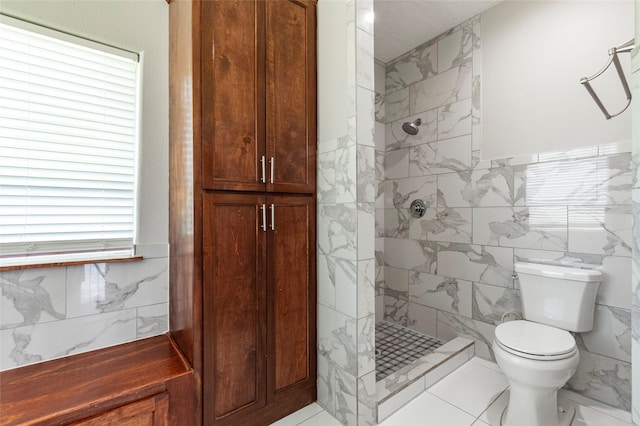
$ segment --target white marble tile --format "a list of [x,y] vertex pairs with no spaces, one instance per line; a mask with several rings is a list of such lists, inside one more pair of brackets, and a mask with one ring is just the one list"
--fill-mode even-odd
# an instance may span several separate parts
[[409,272],[408,270],[389,267],[384,267],[385,280],[386,286],[385,290],[389,290],[397,294],[406,294],[408,298],[409,284]]
[[27,326],[2,331],[0,350],[0,370],[84,352],[134,340],[136,336],[136,309],[129,309],[96,315],[90,315],[82,317]]
[[464,364],[469,360],[467,351],[463,349],[463,351],[457,354],[450,358],[445,362],[441,364],[437,367],[430,371],[425,375],[425,384],[427,389],[429,388],[447,376],[458,368]]
[[169,308],[168,303],[161,303],[161,304],[139,307],[137,310],[137,331],[136,338],[140,339],[165,333],[168,331],[169,319]]
[[[438,139],[438,118],[437,109],[433,109],[415,115],[407,116],[401,118],[386,125],[386,150],[392,150],[434,142]],[[417,135],[409,135],[402,129],[402,125],[406,122],[412,122],[418,119],[422,120]]]
[[475,420],[473,416],[431,394],[427,391],[422,393],[398,412],[391,416],[380,424],[382,426],[403,426],[416,425],[416,419],[424,420],[428,419],[429,423],[436,425],[461,426],[471,425]]
[[342,423],[325,411],[323,411],[298,424],[298,426],[342,426]]
[[393,238],[387,238],[385,241],[385,263],[386,265],[398,268],[423,272],[435,273],[436,265],[436,243],[425,241],[409,240]]
[[336,258],[325,255],[318,255],[317,258],[317,291],[318,303],[330,308],[335,309],[335,298],[336,290],[335,286],[336,274]]
[[347,147],[336,149],[335,180],[336,203],[348,203],[357,201],[357,147],[354,145],[348,145]]
[[[472,158],[472,168],[475,170],[490,169],[492,165],[490,160],[480,160],[480,150],[474,148],[471,154]],[[475,144],[476,139],[474,135],[472,135],[472,143]]]
[[397,179],[409,177],[409,148],[405,148],[403,149],[392,150],[386,152],[384,162],[385,179]]
[[453,33],[444,38],[440,39],[437,44],[438,50],[438,72],[441,73],[455,66],[458,66],[468,61],[471,57],[473,46],[473,34],[470,26],[465,26],[460,30]]
[[508,384],[506,377],[502,374],[472,363],[466,363],[448,376],[446,381],[441,381],[429,389],[428,392],[454,405],[475,416],[479,416],[491,403],[498,398],[503,391],[507,388]]
[[513,205],[513,169],[509,168],[503,168],[471,171],[438,175],[438,207],[507,207]]
[[463,279],[469,281],[479,282],[507,287],[512,287],[511,277],[513,272],[513,249],[509,248],[473,245],[456,243],[438,243],[437,262],[438,275]]
[[513,311],[522,312],[522,310],[519,290],[497,286],[478,283],[473,283],[473,289],[472,312],[472,319],[497,325],[501,323],[503,314],[509,311]]
[[552,250],[567,250],[567,207],[561,206],[539,206],[541,207],[487,208],[479,208],[473,210],[473,244],[480,244],[497,245],[506,247],[533,248]]
[[[356,81],[358,86],[371,91],[375,91],[374,60],[374,44],[373,31],[368,31],[372,28],[373,0],[363,2],[359,0],[356,7],[361,8],[363,3],[371,3],[370,11],[363,12],[364,18],[358,20],[358,27],[356,31],[357,49],[356,67],[357,73]],[[363,28],[359,23],[366,22],[368,28]],[[358,15],[362,14],[358,11]]]
[[386,77],[386,65],[376,59],[374,64],[375,82],[375,90],[377,93],[384,94],[386,91],[385,83]]
[[394,395],[389,397],[385,400],[378,404],[378,421],[385,425],[388,423],[383,421],[388,418],[388,417],[411,401],[425,391],[425,385],[424,378],[420,378],[415,381]]
[[447,341],[457,337],[462,337],[473,340],[475,344],[474,347],[476,355],[485,359],[494,361],[494,356],[491,346],[494,336],[495,325],[477,321],[471,319],[450,313],[438,311],[437,316],[438,323],[437,326],[437,338]]
[[357,374],[361,376],[368,373],[375,372],[375,318],[373,314],[371,316],[358,319],[357,324],[357,331],[358,368]]
[[352,318],[357,318],[357,268],[356,261],[337,258],[335,261],[335,309],[341,313]]
[[590,205],[596,202],[598,195],[599,173],[599,164],[595,157],[577,161],[561,161],[515,166],[514,171],[515,205],[525,205],[529,206],[538,205]]
[[376,150],[383,151],[386,149],[386,125],[382,122],[376,121],[374,125],[374,144]]
[[322,407],[316,403],[313,403],[287,416],[276,422],[271,424],[271,426],[297,426],[302,422],[309,419],[315,415],[320,413],[324,411]]
[[389,295],[385,293],[384,300],[384,321],[386,321],[403,326],[407,326],[408,320],[408,311],[409,303],[406,299],[402,299]]
[[167,258],[157,258],[138,262],[116,263],[102,263],[73,266],[67,267],[67,317],[71,318],[108,312],[148,305],[168,302],[168,265]]
[[411,176],[420,176],[463,171],[471,169],[471,134],[431,143],[414,146],[410,148],[409,161],[409,172]]
[[409,234],[410,238],[415,239],[426,239],[432,241],[467,243],[472,243],[472,208],[440,208],[436,209],[428,208],[426,214],[421,218],[412,218],[410,223]]
[[409,209],[402,208],[398,209],[392,208],[390,209],[384,209],[384,234],[386,237],[401,238],[409,238],[409,231],[411,223],[411,218]]
[[418,199],[424,201],[427,207],[436,207],[436,193],[437,191],[436,176],[428,176],[426,177],[417,177],[402,179],[385,180],[385,207],[390,208],[409,208],[413,200]]
[[564,387],[584,396],[603,402],[614,407],[622,409],[629,412],[631,408],[631,365],[628,363],[601,356],[581,349],[580,353],[581,357],[578,369],[574,375]]
[[437,47],[436,43],[422,45],[411,51],[408,55],[404,55],[397,60],[387,64],[386,71],[386,91],[393,91],[404,88],[437,74]]
[[66,267],[58,268],[42,268],[8,271],[0,273],[0,329],[10,328],[64,319],[66,315],[66,302],[65,298],[66,290]]
[[[335,365],[329,358],[329,353],[320,352],[320,348],[318,345],[317,368],[317,403],[325,410],[331,413],[335,413],[335,401],[334,394],[336,390],[335,387]],[[321,320],[318,316],[318,323],[319,325]]]
[[358,426],[372,426],[377,424],[377,406],[376,393],[375,366],[374,370],[369,373],[358,377]]
[[435,336],[437,333],[437,310],[417,303],[414,303],[410,301],[408,305],[407,323],[407,327],[424,334],[431,336]]
[[397,91],[391,92],[387,91],[385,95],[385,122],[388,123],[401,119],[410,115],[409,100],[409,89],[405,88]]
[[375,116],[375,93],[371,90],[358,87],[357,92],[357,141],[358,145],[375,146],[374,138]]
[[336,192],[335,177],[336,179],[335,161],[336,151],[331,151],[318,155],[317,184],[317,196],[318,204],[334,204],[336,201]]
[[632,221],[631,206],[625,205],[621,206],[570,206],[568,213],[569,226],[568,233],[570,251],[598,254],[625,256],[631,256],[632,236]]
[[505,408],[507,407],[509,399],[509,388],[502,393],[500,395],[478,418],[481,421],[491,426],[501,426],[501,417]]
[[357,382],[354,376],[338,367],[335,374],[336,381],[336,389],[341,390],[335,394],[335,416],[345,426],[357,426],[357,410],[358,406],[357,395]]
[[376,200],[378,188],[375,179],[376,170],[375,157],[375,149],[371,146],[357,145],[357,173],[356,177],[357,181],[357,201],[360,203],[374,203]]
[[384,302],[384,295],[376,295],[375,300],[375,318],[376,322],[379,322],[384,320],[385,309]]
[[438,139],[445,139],[468,134],[471,134],[472,128],[472,99],[469,98],[438,108]]
[[357,207],[358,233],[357,241],[358,245],[357,250],[359,260],[368,259],[374,259],[375,255],[375,239],[376,235],[375,230],[375,210],[373,201],[368,203],[358,203]]
[[357,333],[356,320],[329,308],[319,305],[318,308],[318,322],[317,326],[318,342],[318,354],[324,356],[333,364],[339,368],[356,374],[357,370]]
[[529,164],[533,164],[538,162],[538,154],[528,154],[530,155],[525,155],[500,159],[491,160],[492,167],[496,168],[499,167],[505,167],[512,166]]
[[364,318],[375,314],[375,263],[375,259],[359,260],[358,263],[358,287],[357,285],[358,301],[357,310],[358,314],[358,318]]
[[598,204],[606,205],[619,204],[631,204],[631,190],[633,183],[631,168],[631,153],[625,153],[623,154],[600,157],[597,158],[598,164]]
[[576,337],[586,348],[590,352],[617,359],[622,361],[631,362],[631,312],[623,309],[600,305],[596,305],[594,317],[594,325],[592,331],[578,334]]
[[321,230],[318,234],[318,248],[319,254],[331,255],[347,259],[356,260],[357,256],[357,211],[355,202],[346,204],[328,205],[322,205],[318,206],[318,229]]
[[421,81],[409,87],[410,93],[410,109],[412,115],[438,107],[456,102],[471,97],[471,67],[470,63],[466,63],[459,66]]
[[411,272],[409,278],[409,301],[440,310],[454,313],[471,318],[472,296],[472,282],[464,280],[417,272]]

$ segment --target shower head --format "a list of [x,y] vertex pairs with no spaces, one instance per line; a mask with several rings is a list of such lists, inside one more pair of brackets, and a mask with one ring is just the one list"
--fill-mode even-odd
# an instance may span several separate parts
[[411,122],[407,122],[403,123],[402,128],[407,134],[411,135],[415,135],[417,134],[419,130],[419,126],[421,125],[421,120],[422,119],[418,118],[417,119]]

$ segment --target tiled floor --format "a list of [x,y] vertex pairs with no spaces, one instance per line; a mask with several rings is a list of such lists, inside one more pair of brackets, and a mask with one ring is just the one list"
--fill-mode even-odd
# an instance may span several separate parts
[[[384,421],[380,426],[498,426],[501,414],[508,401],[507,381],[496,365],[476,357],[430,388]],[[598,403],[571,392],[560,391],[560,401],[573,401],[578,409],[572,426],[629,426],[631,421],[630,414]],[[273,424],[275,426],[339,426],[341,424],[315,403]]]

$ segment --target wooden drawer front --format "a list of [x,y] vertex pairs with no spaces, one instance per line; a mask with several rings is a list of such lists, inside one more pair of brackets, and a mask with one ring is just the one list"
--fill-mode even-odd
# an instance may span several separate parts
[[92,426],[107,426],[111,425],[116,426],[168,426],[168,416],[169,400],[167,392],[123,406],[119,407],[93,417],[73,423],[73,425]]

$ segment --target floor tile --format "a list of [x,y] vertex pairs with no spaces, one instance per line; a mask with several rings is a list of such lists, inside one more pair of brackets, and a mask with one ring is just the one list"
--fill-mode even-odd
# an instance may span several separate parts
[[619,419],[627,423],[631,423],[632,421],[630,412],[624,411],[604,404],[597,401],[595,401],[584,396],[568,390],[561,389],[559,392],[559,399],[566,398],[576,402],[581,405],[586,406],[590,408]]
[[342,426],[341,423],[327,412],[323,411],[300,423],[299,422],[299,426]]
[[483,366],[483,367],[491,369],[499,373],[503,373],[502,372],[497,364],[493,362],[477,357],[474,357],[469,361],[476,365]]
[[574,426],[630,426],[630,423],[618,419],[586,406],[576,404],[576,415],[571,425]]
[[500,421],[503,411],[507,407],[508,403],[509,394],[509,390],[507,389],[482,413],[478,419],[491,426],[500,426]]
[[471,426],[476,418],[451,405],[437,397],[426,392],[424,392],[400,410],[381,423],[380,426],[418,426],[426,424],[428,418],[428,424],[443,426]]
[[473,426],[491,426],[486,423],[480,420],[475,420],[477,421],[473,423]]
[[311,403],[313,404],[308,405],[284,418],[276,422],[271,424],[271,426],[295,426],[319,413],[323,411],[322,407],[316,403]]
[[478,416],[507,388],[508,383],[504,375],[491,369],[478,364],[472,360],[468,362],[453,372],[443,380],[432,387],[427,391],[474,416]]

